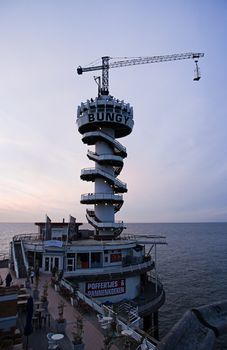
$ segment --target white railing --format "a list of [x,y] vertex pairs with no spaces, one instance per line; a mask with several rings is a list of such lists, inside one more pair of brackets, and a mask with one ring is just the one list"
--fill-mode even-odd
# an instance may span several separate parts
[[[138,342],[141,343],[144,338],[144,342],[147,346],[147,349],[152,350],[156,350],[156,346],[134,329],[130,326],[138,325],[139,320],[140,318],[138,315],[138,308],[136,307],[132,309],[132,313],[134,313],[135,319],[132,323],[132,325],[129,325],[124,322],[118,318],[116,313],[108,306],[100,303],[98,303],[98,301],[88,297],[79,291],[75,291],[75,296],[79,299],[83,301],[88,305],[95,311],[104,316],[109,315],[107,316],[112,317],[113,320],[116,320],[117,325],[117,329],[120,325],[121,331],[125,330],[130,331],[130,336]],[[64,280],[64,286],[70,290],[71,292],[73,288],[71,284],[65,280],[64,278],[60,283],[62,284]]]
[[119,187],[124,189],[127,190],[127,184],[121,181],[113,176],[107,172],[104,171],[100,169],[92,168],[85,168],[81,170],[81,175],[98,175],[98,174],[110,180],[114,183]]
[[76,291],[76,293],[77,297],[89,305],[94,310],[101,314],[103,314],[103,309],[102,305],[100,305],[95,301],[94,301],[90,298],[89,298],[79,291]]
[[121,228],[119,229],[123,228],[122,229],[126,226],[124,226],[124,222],[120,221],[121,222],[98,222],[92,217],[87,213],[86,216],[89,222],[94,226],[101,229],[104,228],[111,228],[116,229]]
[[81,197],[81,201],[86,200],[108,200],[119,201],[123,201],[123,197],[124,196],[115,194],[101,193],[89,193],[85,194],[82,194]]
[[124,147],[120,142],[113,138],[109,135],[104,132],[99,132],[102,134],[103,134],[106,139],[108,138],[115,146],[118,150],[123,151],[125,154],[127,151],[126,147]]
[[9,258],[9,254],[4,252],[5,253],[0,253],[0,261],[8,260]]
[[19,278],[19,270],[17,261],[15,253],[15,245],[14,247],[15,242],[12,242],[12,254],[13,258],[14,268],[16,274],[16,278]]
[[107,96],[109,97],[103,98],[104,97],[101,98],[99,97],[94,100],[88,100],[85,102],[81,102],[81,105],[77,107],[80,111],[82,113],[87,110],[93,107],[94,108],[102,106],[103,106],[104,111],[106,108],[107,110],[110,109],[112,110],[116,108],[119,108],[126,112],[126,111],[131,114],[133,113],[133,107],[131,107],[129,103],[125,103],[124,100],[121,100],[121,101],[113,97]]
[[83,138],[90,137],[95,137],[93,136],[102,137],[109,141],[120,151],[125,152],[123,153],[127,154],[127,149],[119,142],[109,135],[104,132],[99,131],[96,131],[92,132],[88,132],[83,135]]
[[89,150],[88,150],[87,154],[89,154],[87,155],[93,159],[93,160],[100,161],[107,161],[112,160],[117,161],[123,163],[123,160],[121,156],[120,158],[120,156],[109,153],[110,154],[104,154],[98,155],[98,154],[93,152]]
[[40,241],[41,239],[40,235],[36,233],[32,233],[28,234],[20,234],[13,236],[13,241],[24,240],[36,240]]
[[127,234],[122,234],[121,237],[122,240],[134,240],[136,241],[140,244],[167,244],[166,239],[166,237],[162,235],[157,235],[149,234],[145,235]]
[[71,276],[71,275],[75,276],[88,275],[93,275],[105,273],[107,274],[112,273],[120,273],[133,272],[149,268],[154,264],[153,260],[151,260],[138,265],[131,265],[127,266],[117,265],[112,267],[108,266],[100,268],[90,268],[92,267],[87,268],[83,268],[77,269],[73,271],[68,271],[64,273],[67,276]]
[[117,312],[118,314],[122,313],[123,315],[122,317],[124,318],[124,315],[128,315],[127,316],[127,324],[129,321],[131,328],[138,327],[139,327],[139,324],[140,318],[138,314],[138,306],[133,306],[132,304],[128,302],[123,302],[119,307]]
[[21,240],[20,244],[21,242],[21,247],[22,253],[24,264],[26,268],[26,271],[28,271],[29,266],[26,254],[25,253],[23,242],[23,240]]
[[[135,330],[118,318],[116,313],[109,307],[105,305],[100,305],[95,301],[86,296],[82,293],[78,291],[76,293],[79,299],[83,300],[86,303],[96,311],[103,316],[107,315],[106,314],[116,320],[117,325],[117,329],[119,325],[122,331],[126,330],[130,332],[130,336],[138,342],[141,343],[144,337],[141,335]],[[145,337],[144,341],[147,345],[147,349],[152,350],[156,350],[156,346],[149,341]]]

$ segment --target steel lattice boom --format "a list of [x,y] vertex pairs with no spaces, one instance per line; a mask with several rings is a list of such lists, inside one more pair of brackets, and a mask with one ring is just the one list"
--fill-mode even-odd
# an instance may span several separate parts
[[196,66],[195,74],[194,80],[199,80],[200,78],[199,69],[197,63],[199,58],[204,56],[204,53],[198,53],[188,52],[190,53],[175,54],[169,55],[145,57],[127,58],[111,62],[109,61],[113,58],[106,56],[102,57],[102,64],[100,65],[87,67],[83,68],[80,65],[77,69],[77,73],[81,75],[82,73],[91,71],[102,70],[102,87],[100,91],[102,95],[109,95],[109,68],[115,68],[135,65],[151,63],[155,63],[171,61],[187,59],[194,59]]

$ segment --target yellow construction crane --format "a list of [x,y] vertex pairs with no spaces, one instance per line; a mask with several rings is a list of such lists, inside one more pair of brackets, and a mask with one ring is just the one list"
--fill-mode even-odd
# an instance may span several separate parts
[[97,82],[98,79],[99,90],[99,94],[104,95],[109,95],[109,69],[112,68],[130,66],[142,64],[163,62],[179,60],[188,59],[193,59],[196,65],[195,72],[194,80],[197,81],[201,78],[198,65],[198,59],[204,56],[204,53],[184,53],[182,54],[174,54],[170,55],[145,57],[127,58],[126,57],[122,58],[118,58],[118,60],[111,62],[114,58],[107,56],[102,57],[102,64],[98,65],[93,65],[89,67],[84,67],[83,69],[80,65],[77,69],[77,73],[80,75],[85,72],[100,70],[102,70],[102,83],[100,77],[94,77]]

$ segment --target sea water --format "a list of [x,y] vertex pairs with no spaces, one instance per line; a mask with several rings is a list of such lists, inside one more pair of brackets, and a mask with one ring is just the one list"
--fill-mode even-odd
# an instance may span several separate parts
[[[157,265],[159,276],[164,286],[166,294],[166,302],[160,310],[160,334],[162,338],[188,309],[220,301],[227,299],[227,223],[187,223],[169,224],[127,224],[127,232],[138,234],[160,234],[166,236],[167,246],[162,245],[158,246]],[[217,349],[227,349],[227,336],[219,338],[218,342]]]
[[[138,234],[158,234],[166,236],[167,245],[162,245],[158,246],[157,263],[157,268],[160,278],[163,283],[166,294],[166,301],[160,310],[159,316],[160,326],[160,334],[161,339],[183,315],[188,309],[227,299],[227,223],[197,223],[157,224],[144,224],[141,223],[137,224],[126,224],[127,228],[123,233]],[[8,253],[8,246],[11,239],[15,234],[33,233],[37,233],[37,228],[34,224],[28,223],[11,224],[9,223],[0,223],[0,252]],[[217,348],[219,350],[227,350],[227,336],[219,337]]]

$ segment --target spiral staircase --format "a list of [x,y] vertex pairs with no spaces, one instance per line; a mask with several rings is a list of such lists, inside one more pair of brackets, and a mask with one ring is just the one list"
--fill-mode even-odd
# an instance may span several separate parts
[[117,178],[120,174],[123,167],[123,159],[127,157],[127,153],[126,149],[116,138],[124,137],[131,133],[133,126],[133,110],[131,106],[110,96],[105,96],[101,95],[95,99],[88,100],[80,105],[77,112],[77,119],[78,129],[82,136],[82,141],[89,146],[94,146],[94,151],[88,150],[87,157],[96,165],[92,168],[81,169],[81,180],[94,182],[94,193],[82,194],[81,199],[82,204],[94,205],[93,210],[86,210],[86,217],[88,221],[95,229],[95,239],[113,239],[119,236],[125,227],[123,221],[115,221],[115,215],[120,209],[123,204],[123,198],[122,194],[127,192],[127,185]]

